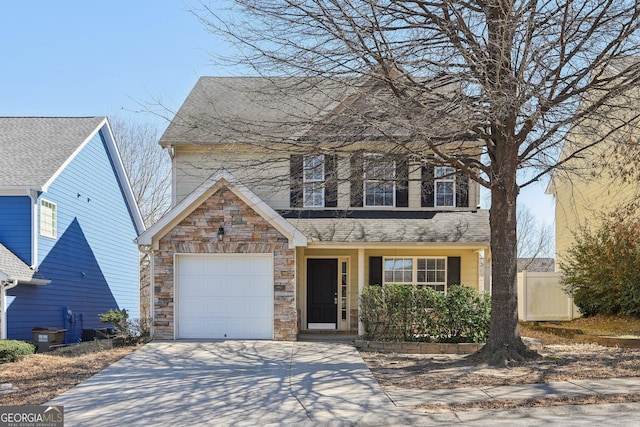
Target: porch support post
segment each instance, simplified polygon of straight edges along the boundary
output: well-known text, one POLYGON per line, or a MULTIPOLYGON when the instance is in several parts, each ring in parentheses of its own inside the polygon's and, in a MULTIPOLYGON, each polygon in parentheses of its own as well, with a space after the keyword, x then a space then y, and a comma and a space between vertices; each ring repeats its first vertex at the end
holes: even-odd
POLYGON ((7 305, 6 290, 10 289, 18 285, 18 280, 8 280, 6 281, 0 281, 0 302, 1 316, 0 320, 1 324, 0 331, 0 339, 3 340, 7 339, 7 305))
POLYGON ((363 324, 360 317, 361 309, 361 296, 364 290, 365 282, 365 252, 364 248, 359 248, 358 251, 358 336, 364 336, 364 329, 363 324))
POLYGON ((485 258, 484 267, 484 291, 491 293, 492 289, 491 278, 491 264, 492 260, 491 257, 491 253, 489 249, 484 249, 484 260, 485 258))

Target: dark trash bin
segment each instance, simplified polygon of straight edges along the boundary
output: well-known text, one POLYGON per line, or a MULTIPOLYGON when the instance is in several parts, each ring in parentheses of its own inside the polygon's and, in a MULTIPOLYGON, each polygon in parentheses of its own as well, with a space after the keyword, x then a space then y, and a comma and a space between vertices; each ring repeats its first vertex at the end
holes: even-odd
POLYGON ((50 351, 52 347, 56 346, 61 345, 64 340, 66 329, 51 328, 43 327, 37 327, 32 329, 33 336, 33 340, 37 348, 37 352, 46 352, 50 351))

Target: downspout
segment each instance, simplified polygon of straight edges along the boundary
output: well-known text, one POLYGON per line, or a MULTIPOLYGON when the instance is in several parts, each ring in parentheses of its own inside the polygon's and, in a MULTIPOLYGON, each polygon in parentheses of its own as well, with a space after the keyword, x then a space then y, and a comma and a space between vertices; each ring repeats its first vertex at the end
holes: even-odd
POLYGON ((31 206, 32 211, 31 242, 32 253, 31 254, 31 261, 30 266, 34 271, 38 271, 38 216, 38 195, 35 190, 31 190, 29 195, 32 201, 31 206))
POLYGON ((0 333, 0 339, 5 340, 7 339, 7 317, 6 313, 7 309, 6 304, 6 290, 14 288, 18 285, 18 279, 13 279, 15 280, 0 281, 0 304, 1 316, 0 320, 1 324, 0 333))
POLYGON ((171 208, 177 204, 177 171, 175 157, 175 148, 170 144, 165 147, 168 154, 171 160, 171 208))

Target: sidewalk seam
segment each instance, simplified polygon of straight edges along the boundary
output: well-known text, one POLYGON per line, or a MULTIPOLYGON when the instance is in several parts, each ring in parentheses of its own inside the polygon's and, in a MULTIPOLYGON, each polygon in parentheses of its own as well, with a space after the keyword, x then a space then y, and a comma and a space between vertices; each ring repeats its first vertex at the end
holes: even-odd
POLYGON ((293 391, 292 379, 293 375, 292 373, 293 367, 293 359, 296 343, 297 342, 293 342, 293 346, 292 344, 291 349, 289 364, 289 376, 288 380, 289 386, 289 392, 296 400, 303 409, 307 418, 311 421, 313 420, 309 412, 303 403, 293 391))

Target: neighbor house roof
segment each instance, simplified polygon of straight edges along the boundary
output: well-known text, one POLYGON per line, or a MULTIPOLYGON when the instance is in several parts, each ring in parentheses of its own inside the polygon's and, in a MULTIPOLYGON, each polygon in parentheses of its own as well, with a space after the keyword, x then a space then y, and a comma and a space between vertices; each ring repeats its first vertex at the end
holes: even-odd
POLYGON ((116 174, 122 189, 138 233, 144 232, 145 226, 132 190, 123 164, 106 117, 0 117, 0 194, 29 194, 33 191, 38 192, 47 191, 48 187, 94 136, 101 131, 116 174))
POLYGON ((475 211, 465 211, 437 212, 427 218, 347 218, 291 218, 287 219, 299 230, 308 237, 311 243, 329 243, 410 244, 434 243, 451 244, 488 244, 490 240, 490 231, 488 210, 479 210, 475 211))
POLYGON ((0 157, 0 187, 20 186, 22 187, 43 188, 48 182, 81 145, 98 127, 106 117, 0 117, 0 146, 2 150, 0 157))
POLYGON ((5 281, 10 281, 17 280, 22 283, 29 284, 47 284, 51 282, 42 276, 37 271, 33 270, 8 249, 0 243, 0 280, 5 281))

